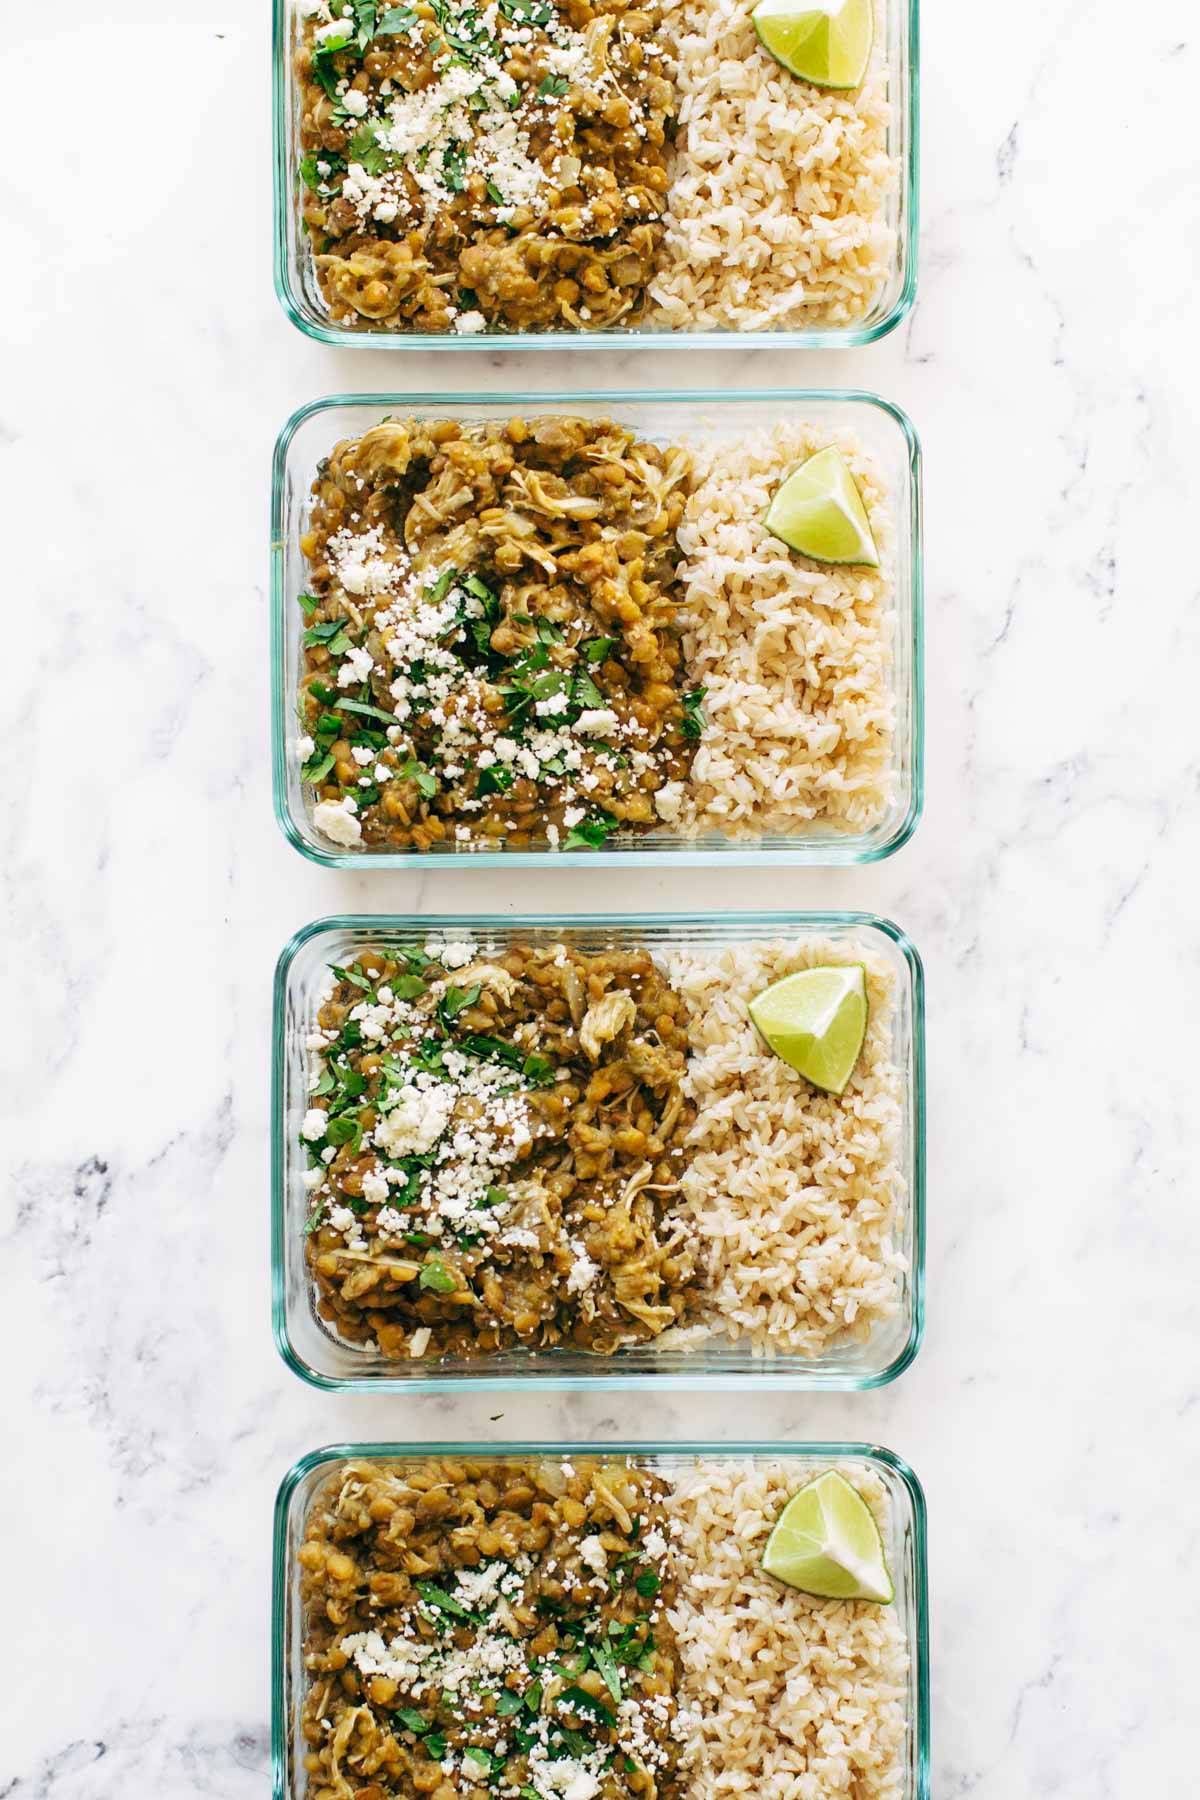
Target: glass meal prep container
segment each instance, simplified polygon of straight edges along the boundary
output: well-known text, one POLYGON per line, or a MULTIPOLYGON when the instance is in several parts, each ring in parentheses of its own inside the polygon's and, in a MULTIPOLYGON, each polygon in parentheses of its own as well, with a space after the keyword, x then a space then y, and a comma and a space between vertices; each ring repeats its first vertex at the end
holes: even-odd
POLYGON ((301 1724, 306 1678, 303 1657, 304 1625, 297 1554, 303 1541, 306 1519, 316 1491, 341 1462, 370 1460, 406 1463, 416 1473, 433 1458, 453 1458, 484 1465, 506 1458, 593 1461, 628 1457, 636 1465, 669 1475, 684 1473, 700 1460, 720 1465, 781 1464, 795 1472, 796 1487, 829 1467, 848 1473, 869 1471, 884 1487, 888 1500, 889 1524, 884 1549, 896 1593, 892 1602, 907 1651, 907 1673, 901 1702, 905 1725, 897 1800, 930 1800, 930 1729, 926 1515, 923 1492, 914 1472, 888 1449, 857 1442, 756 1442, 727 1443, 367 1443, 332 1445, 303 1456, 286 1475, 278 1491, 274 1519, 272 1653, 272 1751, 274 1800, 301 1800, 306 1788, 301 1724))
POLYGON ((712 348, 834 349, 875 343, 904 319, 915 298, 917 270, 919 165, 919 0, 879 0, 878 13, 890 76, 887 151, 897 170, 883 215, 894 243, 882 287, 868 313, 853 322, 776 330, 694 330, 647 326, 593 330, 514 330, 468 334, 387 330, 339 325, 330 315, 316 280, 312 253, 300 214, 299 140, 300 88, 292 62, 303 10, 297 0, 274 0, 273 52, 274 206, 274 278, 277 295, 290 320, 309 337, 331 345, 399 350, 407 348, 447 350, 546 349, 610 347, 619 349, 712 348))
POLYGON ((868 392, 795 389, 764 392, 511 393, 446 397, 426 394, 338 395, 313 402, 294 413, 278 437, 274 457, 271 528, 273 781, 276 818, 291 843, 309 859, 328 867, 354 868, 546 866, 559 864, 742 865, 796 864, 830 866, 877 861, 897 851, 914 831, 923 805, 923 573, 921 454, 916 432, 903 410, 868 392), (889 804, 874 825, 858 833, 821 825, 802 832, 736 837, 710 832, 695 836, 662 830, 612 840, 602 848, 481 848, 452 841, 437 850, 339 847, 323 838, 312 822, 313 802, 292 749, 301 731, 296 711, 306 622, 297 598, 308 589, 308 568, 299 543, 311 516, 311 491, 318 465, 344 439, 357 437, 386 418, 502 422, 514 417, 559 413, 595 420, 611 419, 662 445, 680 433, 707 433, 726 440, 775 425, 784 415, 854 432, 879 467, 891 497, 895 538, 888 681, 894 707, 889 804))
POLYGON ((274 1335, 282 1357, 295 1373, 319 1389, 410 1394, 515 1387, 561 1390, 593 1388, 860 1390, 886 1385, 908 1367, 918 1351, 924 1324, 925 1187, 924 1010, 922 965, 914 944, 890 921, 865 913, 787 913, 530 916, 433 915, 341 916, 316 921, 297 933, 279 956, 274 983, 272 1151, 272 1263, 274 1335), (869 946, 894 972, 891 1060, 901 1076, 897 1163, 901 1187, 893 1245, 902 1257, 893 1312, 863 1341, 840 1342, 816 1356, 754 1353, 746 1343, 707 1339, 691 1349, 655 1349, 653 1342, 627 1346, 604 1356, 565 1346, 423 1360, 393 1359, 340 1338, 318 1315, 303 1246, 310 1207, 300 1129, 309 1102, 307 1037, 313 1026, 327 969, 374 945, 469 938, 483 955, 502 955, 515 944, 564 945, 586 953, 637 948, 732 946, 766 939, 799 940, 815 936, 869 946))

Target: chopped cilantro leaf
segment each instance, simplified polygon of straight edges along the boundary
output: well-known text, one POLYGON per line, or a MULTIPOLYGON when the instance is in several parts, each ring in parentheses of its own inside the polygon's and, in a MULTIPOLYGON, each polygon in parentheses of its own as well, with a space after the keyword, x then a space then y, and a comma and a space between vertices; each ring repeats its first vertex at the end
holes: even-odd
POLYGON ((596 848, 602 846, 610 835, 618 829, 619 821, 607 813, 598 811, 591 818, 583 820, 569 831, 564 843, 564 848, 596 848))
POLYGON ((706 722, 702 709, 702 703, 707 691, 704 687, 698 687, 683 694, 683 715, 681 727, 684 736, 690 739, 697 739, 702 735, 706 722))
POLYGON ((396 723, 395 714, 387 712, 371 704, 359 701, 339 699, 335 704, 342 711, 377 719, 390 726, 396 723))
POLYGON ((616 640, 610 636, 600 636, 586 640, 581 646, 587 663, 595 665, 602 662, 606 659, 616 640))
POLYGON ((476 983, 464 990, 452 985, 448 986, 439 1004, 439 1010, 447 1021, 452 1021, 463 1011, 475 1005, 479 999, 482 991, 480 984, 476 983))
POLYGON ((313 785, 320 785, 335 765, 335 757, 329 752, 322 756, 315 756, 302 765, 301 774, 303 782, 313 785))
POLYGON ((620 1703, 623 1697, 619 1668, 615 1654, 610 1646, 598 1641, 593 1647, 592 1652, 597 1669, 601 1675, 614 1701, 620 1703))
POLYGON ((396 998, 403 1000, 410 1000, 427 993, 427 984, 422 977, 414 974, 405 974, 393 978, 389 984, 396 998))
POLYGON ((459 1601, 436 1584, 430 1581, 418 1581, 416 1585, 418 1594, 422 1603, 425 1608, 470 1622, 474 1622, 474 1614, 459 1601))
POLYGON ((417 22, 418 14, 409 7, 392 7, 378 19, 375 29, 375 36, 379 37, 398 34, 406 32, 417 22))
MULTIPOLYGON (((457 1290, 459 1284, 455 1277, 448 1271, 439 1257, 433 1256, 422 1267, 419 1277, 419 1287, 424 1290, 428 1290, 438 1293, 450 1293, 457 1290)), ((470 1616, 456 1603, 447 1610, 457 1610, 465 1617, 470 1616)), ((423 1592, 423 1586, 429 1584, 423 1584, 418 1590, 423 1592)))
POLYGON ((420 792, 427 798, 432 798, 438 791, 438 779, 416 759, 409 759, 397 769, 396 774, 399 779, 411 779, 415 782, 420 792))
POLYGON ((419 1735, 423 1735, 430 1730, 430 1723, 418 1712, 410 1708, 402 1708, 397 1710, 394 1716, 410 1730, 419 1735))
POLYGON ((548 75, 541 82, 537 90, 538 95, 542 97, 562 97, 567 94, 569 87, 568 81, 563 76, 548 75))
POLYGON ((645 1598, 653 1597, 658 1591, 661 1585, 660 1576, 649 1570, 640 1573, 636 1576, 634 1585, 638 1593, 645 1598))
POLYGON ((348 982, 365 991, 370 991, 372 985, 369 979, 356 969, 347 969, 334 965, 330 965, 331 971, 337 980, 348 982))

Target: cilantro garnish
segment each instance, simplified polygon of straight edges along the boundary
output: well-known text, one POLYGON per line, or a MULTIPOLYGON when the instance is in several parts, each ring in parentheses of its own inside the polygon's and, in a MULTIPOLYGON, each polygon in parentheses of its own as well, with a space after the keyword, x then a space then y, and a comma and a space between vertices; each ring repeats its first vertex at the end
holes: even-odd
POLYGON ((422 977, 414 974, 405 974, 393 978, 390 985, 396 998, 406 1000, 417 998, 427 992, 427 984, 422 977))
POLYGON ((365 991, 370 991, 372 985, 369 979, 356 969, 348 969, 335 965, 330 965, 331 971, 337 980, 347 982, 365 991))
POLYGON ((508 791, 514 784, 516 777, 514 771, 506 765, 496 764, 480 771, 476 787, 476 795, 481 796, 508 791))
POLYGON ((340 699, 334 703, 339 710, 379 720, 390 726, 396 723, 395 715, 366 702, 340 699))
POLYGON ((375 36, 379 37, 407 32, 417 21, 419 15, 409 7, 392 7, 379 18, 375 27, 375 36))
POLYGON ((301 776, 303 781, 312 785, 319 785, 334 767, 335 759, 331 751, 324 754, 316 754, 301 766, 301 776))
POLYGON ((415 782, 420 792, 427 798, 431 798, 437 794, 439 785, 436 777, 415 758, 410 758, 396 770, 396 774, 398 779, 411 779, 415 782))
POLYGON ((475 1622, 475 1615, 459 1601, 432 1581, 417 1581, 416 1586, 421 1602, 427 1609, 469 1622, 475 1622))
POLYGON ((441 170, 444 182, 452 194, 461 194, 466 184, 466 144, 460 144, 456 141, 445 145, 441 159, 441 170))
POLYGON ((340 72, 335 66, 335 59, 344 52, 355 48, 355 41, 348 24, 345 33, 325 38, 313 48, 311 58, 311 70, 313 78, 332 101, 337 99, 337 83, 340 78, 340 72))
POLYGON ((564 77, 555 75, 548 75, 541 82, 537 90, 538 95, 544 97, 563 97, 568 93, 569 83, 564 77))
POLYGON ((683 715, 681 727, 684 736, 690 739, 699 739, 707 723, 701 707, 707 691, 703 686, 689 691, 683 695, 683 715))
MULTIPOLYGON (((456 1291, 459 1285, 457 1280, 447 1269, 439 1257, 434 1256, 423 1265, 419 1277, 419 1288, 439 1293, 450 1293, 456 1291)), ((446 1610, 458 1610, 464 1618, 469 1616, 456 1602, 446 1610)), ((419 1584, 419 1591, 423 1591, 424 1584, 419 1584)))
POLYGON ((657 1593, 661 1585, 660 1576, 648 1570, 640 1573, 636 1576, 634 1584, 637 1591, 642 1597, 651 1598, 657 1593))
POLYGON ((587 662, 594 665, 604 661, 617 640, 610 636, 600 636, 584 641, 581 647, 587 662))
POLYGON ((619 828, 619 820, 598 808, 593 815, 570 829, 564 843, 564 848, 597 848, 602 846, 610 835, 619 828))
POLYGON ((593 1647, 592 1652, 596 1667, 603 1679, 614 1701, 620 1703, 623 1697, 623 1693, 617 1659, 611 1647, 603 1642, 597 1642, 593 1647))
POLYGON ((551 22, 554 16, 554 8, 544 0, 500 0, 500 8, 505 17, 516 23, 543 26, 551 22))
POLYGON ((462 989, 452 985, 448 986, 439 1004, 439 1012, 443 1017, 444 1022, 450 1023, 463 1011, 473 1006, 478 1002, 482 990, 480 984, 476 983, 469 988, 462 989))

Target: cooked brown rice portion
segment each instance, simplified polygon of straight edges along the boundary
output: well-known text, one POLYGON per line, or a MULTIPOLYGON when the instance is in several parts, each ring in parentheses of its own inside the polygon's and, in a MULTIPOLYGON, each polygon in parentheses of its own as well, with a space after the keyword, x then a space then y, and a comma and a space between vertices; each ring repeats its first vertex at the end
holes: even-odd
MULTIPOLYGON (((765 1574, 759 1565, 771 1529, 790 1496, 820 1469, 702 1462, 675 1483, 667 1508, 679 1529, 672 1537, 678 1596, 669 1613, 681 1666, 681 1729, 685 1742, 684 1770, 688 1800, 836 1800, 898 1800, 903 1791, 908 1658, 897 1607, 819 1599, 784 1586, 765 1574)), ((876 1515, 885 1545, 889 1538, 888 1499, 882 1480, 867 1465, 838 1465, 876 1515)))

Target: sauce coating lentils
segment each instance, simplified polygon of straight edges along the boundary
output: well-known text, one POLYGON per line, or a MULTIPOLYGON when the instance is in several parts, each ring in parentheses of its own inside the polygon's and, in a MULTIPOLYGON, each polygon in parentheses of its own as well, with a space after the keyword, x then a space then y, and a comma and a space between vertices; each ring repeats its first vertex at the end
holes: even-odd
POLYGON ((295 56, 300 92, 302 218, 314 246, 317 281, 336 322, 439 332, 507 328, 594 328, 638 321, 654 267, 668 182, 666 160, 674 92, 667 74, 657 0, 636 7, 622 0, 421 0, 409 8, 334 0, 335 18, 309 18, 295 56))
POLYGON ((483 1462, 431 1459, 418 1465, 346 1461, 316 1491, 299 1551, 307 1688, 302 1721, 309 1800, 389 1800, 389 1796, 518 1800, 674 1800, 679 1790, 674 1723, 677 1663, 667 1610, 675 1595, 659 1477, 621 1462, 483 1462))
POLYGON ((676 1209, 693 1109, 681 1094, 687 1054, 683 1002, 643 950, 584 955, 564 947, 514 946, 494 959, 472 942, 366 949, 332 974, 312 1039, 309 1108, 302 1125, 312 1206, 305 1249, 320 1316, 348 1341, 374 1345, 388 1357, 487 1354, 520 1344, 539 1349, 563 1343, 601 1353, 654 1338, 684 1317, 699 1280, 694 1246, 676 1209))
POLYGON ((311 523, 300 544, 310 567, 300 705, 302 774, 315 797, 314 824, 336 843, 385 848, 596 846, 614 832, 643 832, 659 823, 654 797, 686 780, 700 729, 700 691, 687 689, 682 653, 676 529, 684 511, 690 459, 679 447, 661 448, 610 422, 558 416, 493 424, 386 422, 336 447, 314 483, 311 523))

